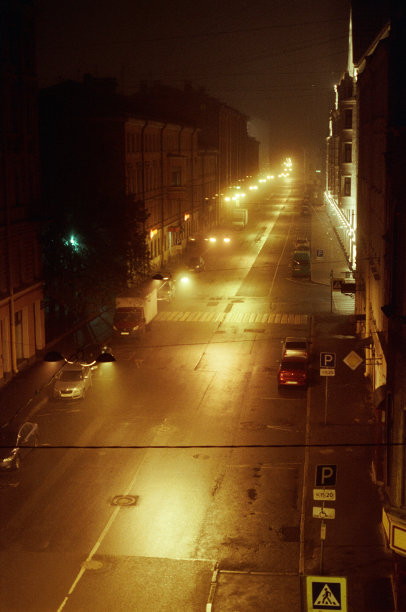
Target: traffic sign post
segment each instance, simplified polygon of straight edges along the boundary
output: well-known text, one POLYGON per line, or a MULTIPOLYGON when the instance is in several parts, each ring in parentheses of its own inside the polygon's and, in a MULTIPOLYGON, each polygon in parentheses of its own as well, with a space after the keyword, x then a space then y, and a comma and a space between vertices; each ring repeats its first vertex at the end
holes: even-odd
POLYGON ((320 612, 324 610, 334 610, 340 612, 347 612, 347 579, 343 577, 306 576, 307 612, 320 612))
POLYGON ((328 376, 335 376, 336 358, 336 353, 330 352, 320 352, 320 375, 325 377, 325 393, 324 416, 324 424, 327 425, 327 415, 328 393, 328 376))
POLYGON ((320 366, 321 370, 322 368, 335 369, 336 365, 336 353, 332 352, 321 352, 320 355, 320 366))
POLYGON ((322 506, 313 506, 313 518, 321 519, 320 538, 320 573, 322 574, 324 570, 324 545, 326 537, 326 526, 325 519, 335 519, 335 509, 324 505, 326 501, 334 501, 336 498, 335 490, 327 487, 334 487, 336 483, 337 466, 333 464, 327 465, 317 465, 316 468, 315 481, 316 487, 324 487, 322 488, 313 488, 313 500, 322 500, 322 506))
POLYGON ((313 489, 313 500, 328 501, 334 501, 336 500, 335 489, 322 489, 317 488, 313 489))
POLYGON ((322 520, 323 521, 326 519, 334 519, 335 517, 335 508, 325 507, 323 501, 323 505, 322 507, 316 506, 313 507, 313 518, 317 518, 322 520))
POLYGON ((337 469, 337 465, 331 464, 326 465, 317 465, 316 470, 316 476, 315 481, 316 487, 333 487, 336 485, 337 469))

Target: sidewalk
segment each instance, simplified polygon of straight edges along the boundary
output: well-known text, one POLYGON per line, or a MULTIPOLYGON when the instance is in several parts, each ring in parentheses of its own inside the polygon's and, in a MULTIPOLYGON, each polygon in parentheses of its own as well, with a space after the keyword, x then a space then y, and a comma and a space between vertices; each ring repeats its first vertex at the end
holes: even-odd
POLYGON ((313 381, 310 389, 311 401, 308 477, 308 498, 306 504, 306 553, 305 575, 319 575, 321 561, 320 520, 312 518, 313 507, 322 505, 310 498, 313 490, 317 465, 336 465, 337 477, 335 486, 336 500, 324 505, 335 510, 335 519, 326 521, 326 538, 324 544, 323 575, 347 577, 347 587, 348 609, 369 612, 378 611, 394 611, 391 580, 391 555, 386 546, 381 525, 381 493, 372 476, 372 462, 374 446, 374 414, 369 381, 365 377, 362 363, 354 371, 344 363, 343 359, 352 351, 363 357, 355 331, 354 319, 347 315, 320 313, 314 317, 313 372, 313 381), (335 376, 323 377, 319 375, 319 356, 322 351, 336 353, 335 376))
POLYGON ((89 322, 82 325, 77 329, 52 342, 41 352, 41 356, 34 363, 26 364, 14 377, 0 385, 0 427, 9 423, 19 423, 27 419, 34 408, 46 401, 45 397, 47 386, 61 366, 62 362, 48 363, 43 361, 43 357, 49 349, 56 350, 66 356, 72 354, 80 347, 90 344, 96 344, 103 345, 105 341, 111 334, 111 329, 107 312, 89 322))

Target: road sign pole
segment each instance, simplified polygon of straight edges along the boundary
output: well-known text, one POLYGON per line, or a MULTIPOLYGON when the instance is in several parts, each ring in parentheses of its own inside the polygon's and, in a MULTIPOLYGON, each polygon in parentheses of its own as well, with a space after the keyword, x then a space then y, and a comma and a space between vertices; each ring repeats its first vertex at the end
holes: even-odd
POLYGON ((333 278, 334 274, 333 273, 333 269, 331 269, 330 276, 330 313, 334 312, 333 311, 333 278))
MULTIPOLYGON (((326 536, 326 524, 323 518, 321 522, 320 543, 320 574, 323 575, 324 567, 324 543, 326 536)), ((324 501, 323 503, 323 509, 324 507, 324 501)))
POLYGON ((328 376, 326 376, 325 379, 325 395, 324 414, 324 423, 326 426, 327 422, 327 412, 328 394, 328 376))

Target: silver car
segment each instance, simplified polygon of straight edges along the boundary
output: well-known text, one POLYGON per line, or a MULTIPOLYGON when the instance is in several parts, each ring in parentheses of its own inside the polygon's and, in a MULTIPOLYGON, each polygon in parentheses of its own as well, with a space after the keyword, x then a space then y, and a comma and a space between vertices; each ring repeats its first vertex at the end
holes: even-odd
POLYGON ((91 367, 78 364, 65 364, 57 374, 55 378, 53 389, 53 399, 77 399, 84 398, 92 383, 92 372, 91 367))
POLYGON ((294 358, 303 359, 309 362, 310 354, 310 344, 306 337, 286 337, 282 342, 282 359, 290 359, 294 358))
POLYGON ((30 452, 33 448, 38 446, 39 440, 39 429, 37 423, 25 422, 17 429, 10 427, 0 428, 0 471, 6 471, 19 468, 22 457, 30 452))

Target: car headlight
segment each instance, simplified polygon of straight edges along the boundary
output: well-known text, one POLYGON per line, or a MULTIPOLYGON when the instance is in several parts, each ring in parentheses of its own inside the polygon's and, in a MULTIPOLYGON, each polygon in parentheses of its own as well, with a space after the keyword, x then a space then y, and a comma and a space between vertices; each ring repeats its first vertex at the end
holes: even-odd
POLYGON ((13 456, 9 456, 7 457, 2 459, 1 462, 1 466, 7 469, 8 468, 11 466, 14 458, 13 456))

